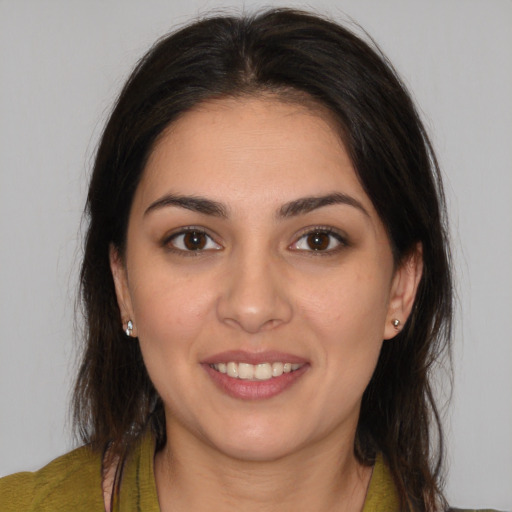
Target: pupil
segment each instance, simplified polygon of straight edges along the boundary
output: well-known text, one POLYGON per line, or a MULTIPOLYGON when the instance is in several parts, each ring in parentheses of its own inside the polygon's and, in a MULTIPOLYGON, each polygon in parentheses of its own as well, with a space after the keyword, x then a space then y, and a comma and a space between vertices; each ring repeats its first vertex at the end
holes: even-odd
POLYGON ((324 233, 312 233, 307 238, 307 242, 310 248, 314 250, 324 250, 328 248, 329 242, 329 236, 324 233))
POLYGON ((199 250, 204 248, 206 244, 206 237, 204 233, 197 232, 193 231, 188 233, 184 236, 184 245, 190 250, 199 250))

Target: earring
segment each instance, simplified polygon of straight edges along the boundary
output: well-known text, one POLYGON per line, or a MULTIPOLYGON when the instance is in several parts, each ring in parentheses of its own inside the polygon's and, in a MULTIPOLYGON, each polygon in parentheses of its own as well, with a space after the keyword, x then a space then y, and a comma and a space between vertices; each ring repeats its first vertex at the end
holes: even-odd
POLYGON ((133 328, 133 324, 131 320, 128 320, 126 330, 125 328, 125 332, 126 336, 130 337, 132 336, 133 328))
POLYGON ((399 330, 400 328, 400 324, 401 324, 400 320, 396 319, 393 319, 392 322, 393 325, 396 330, 399 330))

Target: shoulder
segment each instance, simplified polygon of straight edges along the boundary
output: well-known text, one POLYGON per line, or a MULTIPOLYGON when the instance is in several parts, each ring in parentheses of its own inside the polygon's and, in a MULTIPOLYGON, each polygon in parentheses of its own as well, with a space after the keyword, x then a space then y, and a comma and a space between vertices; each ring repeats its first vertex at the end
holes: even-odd
MULTIPOLYGON (((397 511, 400 510, 398 494, 390 471, 381 452, 377 456, 373 470, 373 474, 369 484, 366 500, 364 505, 363 512, 397 511)), ((493 509, 472 509, 450 508, 446 512, 500 512, 493 509)))
POLYGON ((453 508, 449 508, 447 512, 500 512, 494 509, 467 509, 453 508))
POLYGON ((364 506, 363 512, 376 512, 384 510, 399 510, 399 500, 397 491, 390 472, 381 453, 379 453, 374 464, 372 476, 370 481, 364 506))
POLYGON ((92 452, 88 447, 82 447, 56 459, 38 471, 18 473, 0 479, 0 511, 5 512, 11 512, 49 511, 56 512, 72 510, 103 511, 103 500, 101 486, 101 456, 92 452))

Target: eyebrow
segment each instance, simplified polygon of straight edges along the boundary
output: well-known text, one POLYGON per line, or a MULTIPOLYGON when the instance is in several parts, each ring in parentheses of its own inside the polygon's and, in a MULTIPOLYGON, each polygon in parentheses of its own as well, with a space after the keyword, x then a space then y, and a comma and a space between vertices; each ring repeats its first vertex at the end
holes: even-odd
POLYGON ((153 202, 145 211, 144 216, 151 212, 157 210, 167 207, 179 207, 199 213, 223 218, 227 218, 228 216, 226 207, 221 203, 205 198, 194 196, 187 196, 168 194, 153 202))
MULTIPOLYGON (((289 202, 280 207, 277 213, 277 218, 288 218, 305 214, 323 207, 337 204, 348 205, 356 208, 369 217, 369 213, 359 201, 351 196, 341 193, 334 193, 322 196, 313 196, 300 198, 289 202)), ((167 194, 151 204, 144 212, 144 216, 153 211, 168 207, 179 207, 203 214, 223 218, 228 218, 228 210, 226 206, 219 202, 205 198, 196 196, 188 196, 167 194)))
POLYGON ((356 208, 369 217, 370 217, 369 213, 359 201, 351 196, 341 193, 334 193, 322 196, 315 196, 300 198, 285 204, 279 209, 278 214, 279 217, 286 218, 305 214, 317 209, 327 206, 339 204, 348 205, 356 208))

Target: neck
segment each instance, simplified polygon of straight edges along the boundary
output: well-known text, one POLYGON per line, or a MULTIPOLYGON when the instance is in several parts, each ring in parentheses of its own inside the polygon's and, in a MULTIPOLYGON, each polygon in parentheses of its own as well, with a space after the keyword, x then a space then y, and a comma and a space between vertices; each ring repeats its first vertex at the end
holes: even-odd
POLYGON ((353 454, 353 441, 344 443, 337 439, 325 439, 287 456, 272 461, 249 461, 232 458, 203 443, 189 433, 169 432, 167 445, 155 457, 155 474, 161 512, 176 512, 193 510, 199 512, 212 510, 212 502, 216 509, 225 512, 254 512, 264 510, 268 512, 301 511, 331 512, 362 511, 372 469, 359 464, 353 454))

